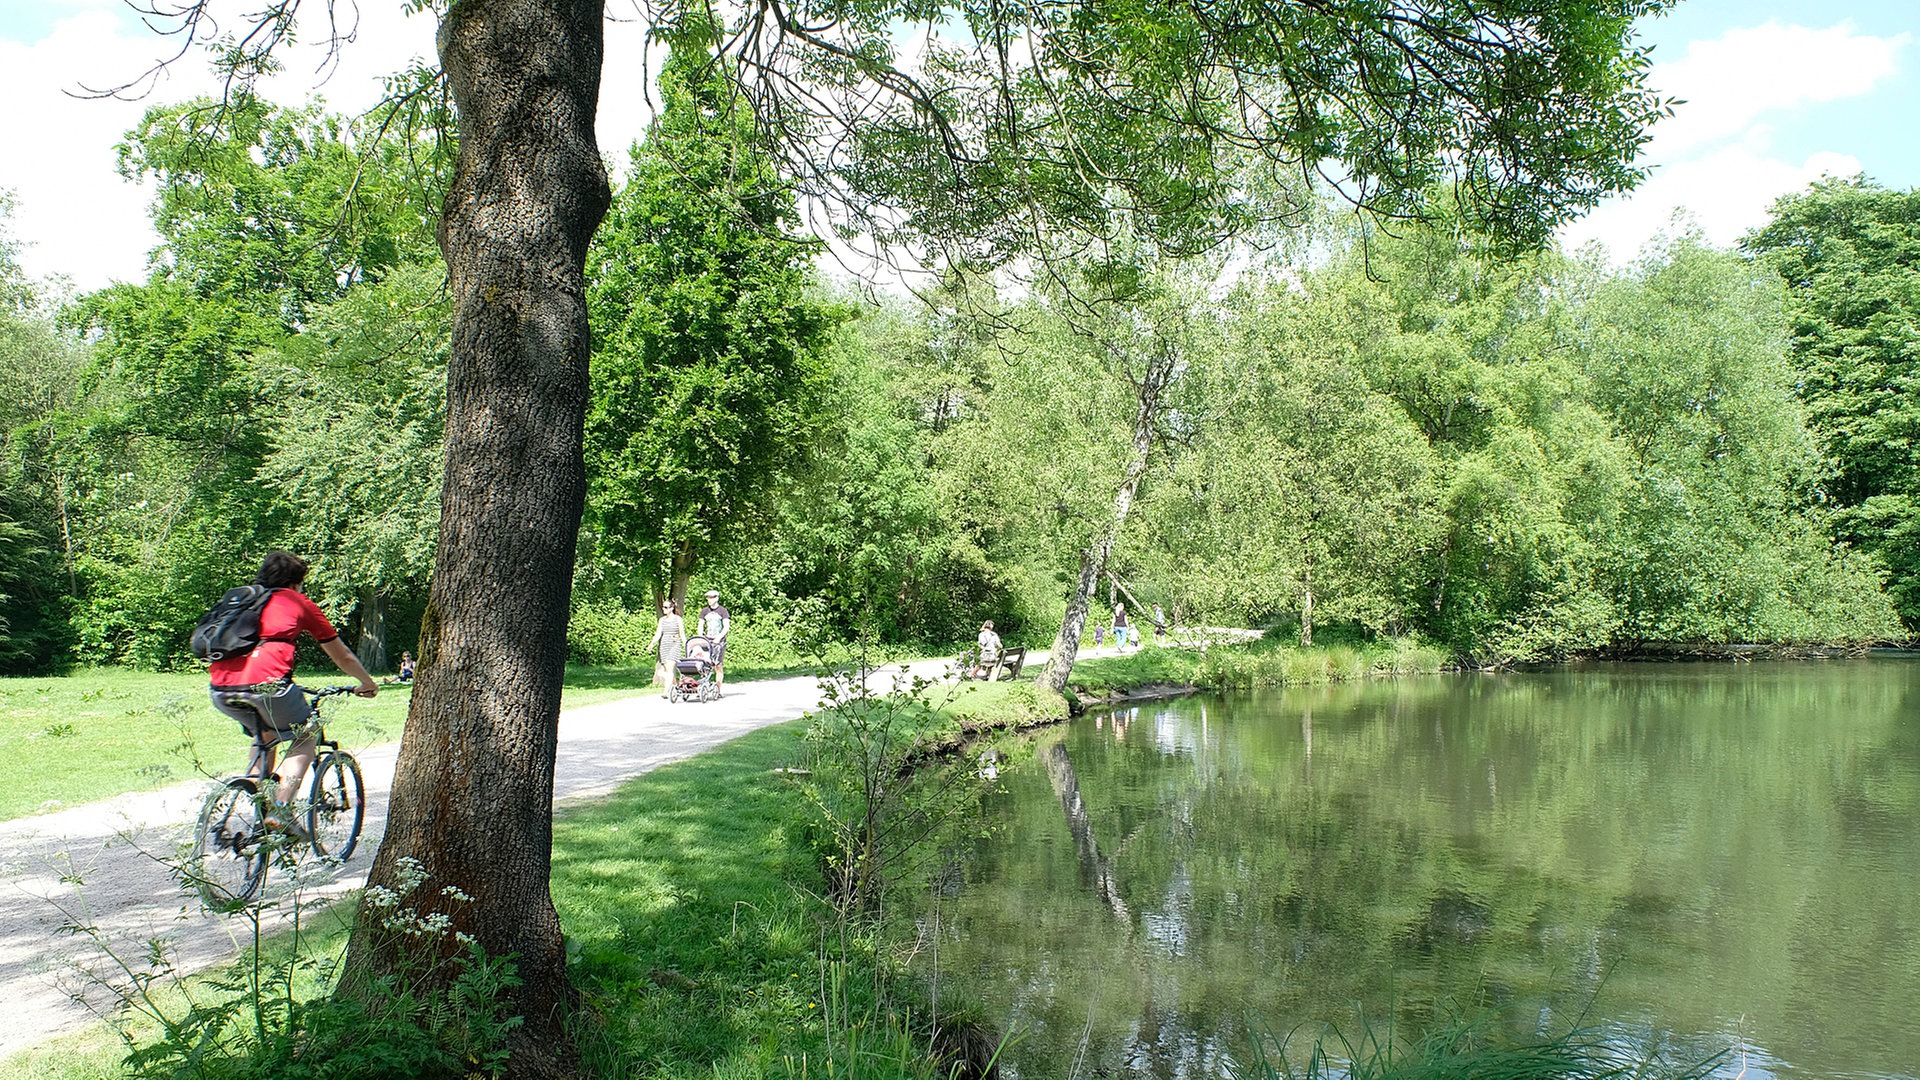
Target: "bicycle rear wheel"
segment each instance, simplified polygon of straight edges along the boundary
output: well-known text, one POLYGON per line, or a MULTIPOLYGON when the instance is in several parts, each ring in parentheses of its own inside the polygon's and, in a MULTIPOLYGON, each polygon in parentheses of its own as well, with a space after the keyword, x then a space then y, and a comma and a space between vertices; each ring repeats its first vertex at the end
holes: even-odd
POLYGON ((189 869, 195 886, 207 908, 221 913, 239 909, 258 892, 266 873, 267 858, 257 785, 251 778, 234 777, 208 795, 198 819, 189 869))
POLYGON ((307 823, 313 851, 317 856, 343 861, 351 855, 356 846, 364 819, 365 803, 361 773, 356 760, 345 751, 332 751, 320 759, 311 782, 307 823))

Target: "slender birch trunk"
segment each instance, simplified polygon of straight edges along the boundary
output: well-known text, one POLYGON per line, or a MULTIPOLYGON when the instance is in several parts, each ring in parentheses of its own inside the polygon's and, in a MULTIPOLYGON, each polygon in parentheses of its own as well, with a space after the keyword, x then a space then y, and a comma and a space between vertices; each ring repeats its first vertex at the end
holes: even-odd
POLYGON ((1077 582, 1046 664, 1035 681, 1039 686, 1057 692, 1065 691, 1085 626, 1091 600, 1151 459, 1162 396, 1174 370, 1176 352, 1168 343, 1155 339, 1143 374, 1134 384, 1137 404, 1132 436, 1132 453, 1112 505, 1112 510, 1087 548, 1082 550, 1077 582))

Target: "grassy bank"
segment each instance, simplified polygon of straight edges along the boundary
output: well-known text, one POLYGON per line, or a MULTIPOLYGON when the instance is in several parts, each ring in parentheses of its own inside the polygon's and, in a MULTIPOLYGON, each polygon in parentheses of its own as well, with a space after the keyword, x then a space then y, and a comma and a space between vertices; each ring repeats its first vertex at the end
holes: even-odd
MULTIPOLYGON (((552 889, 567 932, 571 975, 583 994, 577 1036, 588 1076, 676 1078, 821 1076, 933 1077, 910 982, 900 979, 881 941, 839 917, 827 899, 817 806, 803 790, 816 760, 802 720, 752 732, 709 753, 647 773, 607 799, 567 814, 556 822, 552 889)), ((0 1076, 55 1080, 104 1080, 123 1076, 118 1043, 97 1029, 0 1061, 0 1076)), ((976 719, 992 709, 991 702, 1020 699, 1024 688, 1001 686, 965 695, 976 719)), ((959 725, 960 714, 913 709, 914 723, 933 733, 959 725)), ((310 941, 320 954, 338 953, 345 939, 336 935, 310 941)))
POLYGON ((1087 659, 1076 663, 1070 683, 1081 696, 1104 696, 1139 687, 1158 685, 1187 686, 1213 690, 1231 690, 1350 681, 1379 677, 1437 673, 1450 667, 1450 658, 1444 651, 1407 637, 1360 643, 1341 643, 1307 648, 1269 639, 1197 650, 1148 647, 1131 653, 1087 659))

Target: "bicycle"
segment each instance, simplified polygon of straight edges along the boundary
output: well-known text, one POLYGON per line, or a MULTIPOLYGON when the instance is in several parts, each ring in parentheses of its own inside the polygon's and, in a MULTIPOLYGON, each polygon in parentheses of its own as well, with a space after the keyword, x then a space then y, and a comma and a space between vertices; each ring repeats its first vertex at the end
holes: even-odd
MULTIPOLYGON (((196 823, 189 867, 197 890, 208 909, 224 912, 241 908, 261 890, 271 856, 293 857, 304 844, 318 857, 343 863, 355 851, 364 819, 365 803, 361 770, 354 757, 325 735, 321 713, 324 699, 357 690, 353 685, 320 688, 294 687, 310 699, 312 715, 305 730, 294 739, 268 744, 255 737, 246 774, 227 778, 207 796, 196 823), (281 809, 261 787, 274 777, 261 775, 268 746, 297 740, 307 734, 315 736, 318 753, 312 769, 304 814, 305 836, 268 820, 270 810, 281 809)), ((262 733, 272 729, 263 717, 262 733)))

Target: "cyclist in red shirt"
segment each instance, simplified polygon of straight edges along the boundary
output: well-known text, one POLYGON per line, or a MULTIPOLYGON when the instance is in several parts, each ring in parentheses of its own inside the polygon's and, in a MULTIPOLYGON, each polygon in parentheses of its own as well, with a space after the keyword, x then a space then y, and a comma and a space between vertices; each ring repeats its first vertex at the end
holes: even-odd
MULTIPOLYGON (((210 668, 212 702, 216 710, 238 721, 244 730, 263 745, 262 777, 274 775, 275 744, 295 736, 311 716, 309 700, 292 685, 296 641, 302 632, 311 635, 342 672, 360 681, 357 696, 374 697, 378 687, 356 656, 344 644, 327 618, 302 590, 309 564, 287 551, 273 551, 264 558, 255 583, 276 590, 261 610, 261 640, 251 652, 213 662, 210 668), (267 718, 267 727, 262 731, 261 718, 267 718)), ((291 801, 315 756, 316 744, 312 735, 306 735, 285 752, 275 800, 283 805, 291 801)))

